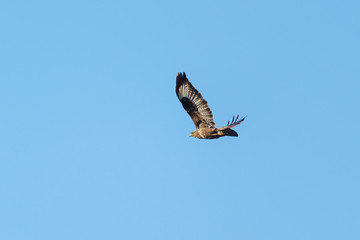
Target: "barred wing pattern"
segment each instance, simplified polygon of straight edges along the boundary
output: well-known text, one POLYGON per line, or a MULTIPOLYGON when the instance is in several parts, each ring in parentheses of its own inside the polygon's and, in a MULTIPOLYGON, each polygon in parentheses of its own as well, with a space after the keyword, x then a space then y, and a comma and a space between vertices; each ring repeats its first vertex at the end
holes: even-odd
POLYGON ((215 128, 215 125, 211 109, 209 107, 206 100, 202 96, 192 85, 188 80, 185 73, 179 73, 176 79, 176 93, 178 98, 182 104, 184 108, 190 116, 195 124, 196 128, 215 128))

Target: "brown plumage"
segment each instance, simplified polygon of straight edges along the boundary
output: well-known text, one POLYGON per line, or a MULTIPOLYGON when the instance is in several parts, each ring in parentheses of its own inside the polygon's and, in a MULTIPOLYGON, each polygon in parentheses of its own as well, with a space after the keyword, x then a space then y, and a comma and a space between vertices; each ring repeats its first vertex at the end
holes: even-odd
POLYGON ((185 109, 192 119, 197 129, 189 135, 201 139, 212 139, 221 137, 226 136, 239 136, 234 130, 230 129, 244 121, 245 117, 239 120, 238 121, 239 115, 233 117, 232 122, 228 121, 228 125, 216 129, 211 109, 209 107, 206 100, 202 96, 192 85, 188 80, 185 73, 178 73, 176 80, 176 93, 178 98, 182 104, 185 109))

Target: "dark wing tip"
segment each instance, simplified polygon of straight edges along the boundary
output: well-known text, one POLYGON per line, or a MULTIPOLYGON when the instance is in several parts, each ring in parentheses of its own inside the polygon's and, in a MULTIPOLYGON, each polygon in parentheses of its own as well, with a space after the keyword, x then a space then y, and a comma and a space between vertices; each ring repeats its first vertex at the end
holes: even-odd
POLYGON ((237 125, 244 121, 247 116, 247 115, 241 119, 239 121, 238 118, 239 120, 239 115, 236 116, 236 118, 235 118, 235 114, 230 122, 230 119, 227 124, 227 126, 228 126, 232 127, 237 125))
POLYGON ((240 120, 238 121, 240 122, 244 121, 246 119, 247 115, 245 116, 240 120))
POLYGON ((185 72, 181 73, 180 71, 177 76, 177 81, 179 81, 187 79, 186 74, 185 72))

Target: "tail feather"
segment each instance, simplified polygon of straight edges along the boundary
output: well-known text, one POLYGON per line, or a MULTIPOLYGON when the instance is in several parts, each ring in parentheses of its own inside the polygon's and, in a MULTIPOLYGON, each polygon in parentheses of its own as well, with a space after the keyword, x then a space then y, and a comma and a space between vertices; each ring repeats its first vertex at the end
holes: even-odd
POLYGON ((237 132, 229 128, 227 129, 222 130, 222 132, 223 132, 225 136, 231 136, 238 137, 238 136, 237 132))

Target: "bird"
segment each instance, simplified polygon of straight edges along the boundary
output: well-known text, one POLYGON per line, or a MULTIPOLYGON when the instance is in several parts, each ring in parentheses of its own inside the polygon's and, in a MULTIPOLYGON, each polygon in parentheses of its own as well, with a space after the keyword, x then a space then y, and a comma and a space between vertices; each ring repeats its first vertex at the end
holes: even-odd
POLYGON ((184 71, 183 73, 178 73, 176 80, 176 94, 183 107, 190 116, 197 129, 188 136, 193 137, 200 139, 216 139, 221 137, 228 136, 238 137, 237 132, 231 129, 245 120, 246 116, 239 120, 239 114, 237 117, 233 116, 232 120, 228 122, 226 126, 218 128, 215 125, 213 115, 211 110, 208 105, 206 100, 202 96, 200 92, 195 88, 193 86, 188 79, 184 71))

